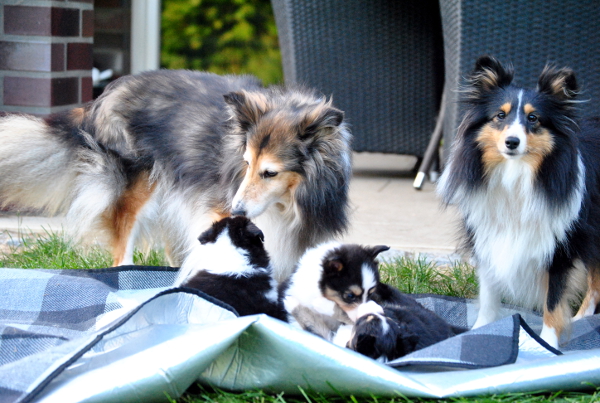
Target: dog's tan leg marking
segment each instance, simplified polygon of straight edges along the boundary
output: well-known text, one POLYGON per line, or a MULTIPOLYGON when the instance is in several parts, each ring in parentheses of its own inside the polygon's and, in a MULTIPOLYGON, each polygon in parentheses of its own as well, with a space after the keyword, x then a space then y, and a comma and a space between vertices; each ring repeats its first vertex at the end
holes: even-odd
POLYGON ((588 287, 586 295, 576 315, 572 320, 577 320, 587 316, 593 315, 597 306, 600 301, 600 268, 590 268, 588 272, 588 287))
POLYGON ((114 207, 111 212, 107 215, 106 220, 108 221, 106 226, 109 230, 114 266, 122 264, 126 253, 129 239, 137 219, 137 215, 150 198, 155 188, 155 184, 150 182, 149 177, 149 173, 142 173, 138 177, 125 191, 116 202, 114 207))
POLYGON ((563 298, 555 308, 553 311, 548 311, 547 306, 544 307, 543 322, 543 328, 540 336, 549 344, 554 348, 558 348, 560 337, 563 331, 569 322, 570 312, 569 306, 567 298, 563 298))

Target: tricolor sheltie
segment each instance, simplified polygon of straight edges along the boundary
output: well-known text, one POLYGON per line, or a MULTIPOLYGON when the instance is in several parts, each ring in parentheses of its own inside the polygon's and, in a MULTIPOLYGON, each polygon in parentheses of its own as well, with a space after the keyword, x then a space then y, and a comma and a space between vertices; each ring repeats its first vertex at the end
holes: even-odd
POLYGON ((585 276, 587 271, 588 292, 576 317, 593 314, 600 297, 600 121, 595 119, 578 120, 576 98, 579 90, 574 74, 570 69, 546 67, 539 77, 537 90, 525 89, 512 84, 513 72, 511 67, 501 65, 496 59, 486 56, 478 60, 466 86, 464 97, 466 112, 457 134, 451 156, 438 185, 438 191, 446 204, 455 204, 462 214, 466 245, 472 251, 480 283, 480 309, 475 328, 497 320, 502 299, 528 307, 542 309, 544 326, 541 335, 551 346, 558 347, 561 333, 570 322, 572 301, 585 292, 585 276))
POLYGON ((306 249, 341 234, 347 228, 347 195, 351 169, 351 136, 343 120, 343 112, 333 107, 330 100, 308 89, 262 88, 256 79, 246 76, 219 76, 201 72, 163 70, 124 77, 111 83, 99 98, 84 107, 42 118, 19 114, 5 114, 0 117, 0 204, 66 214, 76 237, 82 239, 100 235, 112 251, 115 265, 131 263, 136 238, 162 240, 171 265, 179 265, 194 246, 200 233, 214 221, 231 214, 244 215, 254 220, 265 233, 265 245, 270 254, 277 279, 285 279, 306 249))

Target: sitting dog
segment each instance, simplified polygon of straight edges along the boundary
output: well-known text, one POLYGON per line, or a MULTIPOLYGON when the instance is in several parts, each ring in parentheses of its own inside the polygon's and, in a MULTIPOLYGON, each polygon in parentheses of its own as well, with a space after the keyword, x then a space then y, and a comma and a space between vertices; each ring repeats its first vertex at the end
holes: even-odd
POLYGON ((593 314, 600 299, 600 149, 600 119, 578 119, 577 96, 580 91, 572 69, 546 67, 539 76, 537 89, 526 89, 513 84, 513 69, 486 55, 477 61, 464 92, 465 115, 457 134, 449 161, 438 184, 438 190, 445 204, 455 204, 462 215, 466 246, 472 253, 478 271, 480 308, 475 327, 483 326, 499 318, 502 299, 530 308, 543 310, 543 328, 541 335, 552 347, 558 347, 561 333, 570 322, 572 301, 586 290, 585 279, 587 272, 589 290, 576 317, 593 314))

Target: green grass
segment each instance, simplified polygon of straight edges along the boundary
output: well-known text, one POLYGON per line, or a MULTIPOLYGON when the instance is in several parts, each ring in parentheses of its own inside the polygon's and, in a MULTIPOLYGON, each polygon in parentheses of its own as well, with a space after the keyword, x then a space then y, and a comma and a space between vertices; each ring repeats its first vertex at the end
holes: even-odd
MULTIPOLYGON (((64 238, 61 234, 47 231, 42 237, 31 233, 20 233, 18 239, 14 239, 13 246, 9 246, 9 251, 0 254, 0 267, 25 268, 68 269, 83 269, 112 267, 112 256, 104 249, 95 245, 85 247, 77 246, 64 238)), ((152 250, 147 253, 142 253, 136 250, 134 254, 134 262, 139 265, 160 266, 167 265, 166 260, 160 251, 152 250)))
MULTIPOLYGON (((290 396, 282 394, 271 394, 260 390, 234 393, 193 385, 185 395, 175 401, 183 403, 202 403, 206 402, 233 403, 249 402, 260 403, 332 403, 351 402, 370 403, 437 402, 470 403, 496 403, 523 402, 527 403, 564 402, 583 403, 600 402, 600 388, 588 393, 570 392, 546 393, 513 393, 504 395, 469 398, 429 399, 407 398, 402 396, 381 398, 377 397, 363 398, 351 396, 325 396, 317 393, 305 391, 299 388, 297 396, 290 396)), ((67 241, 59 234, 48 232, 42 237, 37 237, 32 234, 21 234, 18 240, 21 245, 12 247, 6 252, 0 253, 0 267, 72 269, 111 267, 111 256, 104 250, 98 247, 80 248, 67 241)), ((427 293, 463 297, 476 297, 477 285, 475 273, 472 267, 461 263, 440 267, 423 259, 414 259, 401 258, 381 265, 381 274, 382 280, 395 286, 405 293, 427 293)), ((152 251, 146 255, 136 251, 134 258, 135 264, 164 266, 166 262, 160 251, 152 251)))

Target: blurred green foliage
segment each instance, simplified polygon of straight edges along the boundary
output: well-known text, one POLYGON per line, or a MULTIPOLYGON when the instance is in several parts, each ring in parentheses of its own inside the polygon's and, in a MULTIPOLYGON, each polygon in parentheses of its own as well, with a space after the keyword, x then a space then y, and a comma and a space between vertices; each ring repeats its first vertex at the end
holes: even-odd
POLYGON ((162 67, 172 69, 190 69, 208 71, 220 74, 252 74, 260 78, 266 84, 279 83, 283 81, 281 58, 279 50, 276 26, 270 1, 266 0, 162 0, 162 24, 161 63, 162 67))

